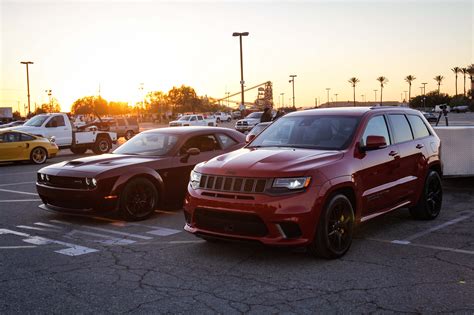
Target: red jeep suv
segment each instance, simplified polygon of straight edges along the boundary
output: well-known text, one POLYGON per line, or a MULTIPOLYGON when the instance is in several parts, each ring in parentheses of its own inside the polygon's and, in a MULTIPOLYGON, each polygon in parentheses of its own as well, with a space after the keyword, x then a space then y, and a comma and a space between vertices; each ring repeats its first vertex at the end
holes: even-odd
POLYGON ((186 222, 185 230, 208 240, 218 238, 257 241, 267 245, 306 246, 311 253, 327 258, 336 258, 345 254, 350 246, 355 225, 399 208, 408 207, 412 216, 418 219, 433 219, 438 216, 442 204, 440 141, 430 125, 419 111, 396 107, 355 108, 318 109, 291 113, 279 119, 268 127, 244 148, 214 158, 198 165, 192 171, 184 208, 186 222))

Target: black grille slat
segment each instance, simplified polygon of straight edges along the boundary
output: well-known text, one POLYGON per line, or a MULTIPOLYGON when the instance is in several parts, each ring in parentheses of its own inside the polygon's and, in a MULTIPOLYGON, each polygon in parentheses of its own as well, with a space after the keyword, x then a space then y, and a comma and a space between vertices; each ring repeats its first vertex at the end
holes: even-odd
POLYGON ((227 176, 215 176, 202 174, 199 186, 203 189, 210 190, 220 191, 224 192, 247 193, 264 193, 267 187, 268 179, 256 178, 247 178, 227 176))
POLYGON ((41 182, 49 186, 61 188, 78 189, 87 189, 87 186, 83 178, 70 177, 56 176, 49 175, 49 179, 50 180, 41 182))

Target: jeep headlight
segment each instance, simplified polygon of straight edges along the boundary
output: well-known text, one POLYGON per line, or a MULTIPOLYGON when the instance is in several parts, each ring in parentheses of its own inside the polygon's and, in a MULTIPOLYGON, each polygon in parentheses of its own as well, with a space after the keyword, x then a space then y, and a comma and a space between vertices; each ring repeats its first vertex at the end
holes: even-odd
POLYGON ((195 170, 192 170, 190 176, 190 183, 192 188, 194 189, 198 189, 201 180, 202 174, 194 171, 195 170))
POLYGON ((311 177, 297 177, 293 178, 275 178, 272 187, 277 188, 286 188, 292 190, 302 189, 308 187, 311 181, 311 177))

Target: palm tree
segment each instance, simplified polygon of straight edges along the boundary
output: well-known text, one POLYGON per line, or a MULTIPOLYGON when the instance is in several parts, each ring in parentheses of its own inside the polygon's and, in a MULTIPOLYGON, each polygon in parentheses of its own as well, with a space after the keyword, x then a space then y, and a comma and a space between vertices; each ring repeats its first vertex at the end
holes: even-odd
POLYGON ((451 70, 455 73, 455 95, 458 95, 457 83, 458 77, 458 73, 462 72, 461 68, 457 67, 453 67, 451 70))
POLYGON ((444 76, 440 75, 437 76, 433 78, 437 83, 438 85, 438 96, 440 93, 440 87, 441 83, 444 79, 444 76))
POLYGON ((387 84, 388 83, 388 79, 386 77, 382 76, 381 76, 376 79, 376 80, 380 82, 381 89, 380 98, 380 106, 382 106, 383 94, 383 90, 384 84, 387 84))
POLYGON ((354 105, 354 107, 356 103, 355 90, 356 84, 360 82, 359 78, 353 77, 348 80, 349 84, 350 83, 353 88, 353 93, 354 105))
POLYGON ((416 80, 416 77, 412 75, 409 75, 405 77, 405 81, 409 84, 409 94, 408 101, 410 104, 411 97, 411 93, 412 81, 416 80))
POLYGON ((464 96, 466 96, 466 76, 468 73, 468 69, 466 68, 461 68, 461 72, 463 73, 464 81, 464 96))
POLYGON ((472 64, 467 67, 467 71, 469 75, 471 82, 471 90, 474 90, 474 64, 472 64))

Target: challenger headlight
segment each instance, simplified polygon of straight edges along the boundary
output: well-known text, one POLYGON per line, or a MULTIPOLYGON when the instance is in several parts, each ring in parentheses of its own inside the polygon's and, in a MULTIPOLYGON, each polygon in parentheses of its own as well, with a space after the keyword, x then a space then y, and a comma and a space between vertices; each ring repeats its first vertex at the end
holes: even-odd
POLYGON ((190 183, 192 188, 195 189, 199 188, 199 186, 201 179, 202 174, 194 171, 195 170, 192 170, 190 176, 190 183))
POLYGON ((311 177, 297 177, 293 178, 275 178, 272 187, 277 188, 286 188, 292 190, 302 189, 308 187, 311 181, 311 177))
POLYGON ((85 178, 85 182, 88 187, 91 188, 95 188, 97 185, 97 180, 94 178, 85 178))

